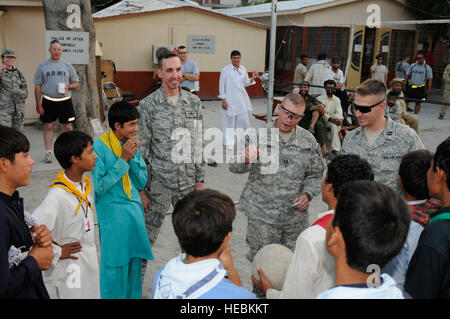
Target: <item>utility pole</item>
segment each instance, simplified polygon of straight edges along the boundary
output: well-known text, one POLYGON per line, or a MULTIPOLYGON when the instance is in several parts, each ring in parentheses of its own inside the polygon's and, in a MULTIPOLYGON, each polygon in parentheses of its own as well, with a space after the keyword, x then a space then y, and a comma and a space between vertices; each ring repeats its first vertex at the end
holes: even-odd
POLYGON ((272 119, 272 110, 273 100, 274 82, 275 60, 275 44, 276 38, 277 16, 277 0, 272 0, 271 24, 270 31, 269 66, 269 81, 268 85, 267 108, 267 124, 271 123, 272 119))

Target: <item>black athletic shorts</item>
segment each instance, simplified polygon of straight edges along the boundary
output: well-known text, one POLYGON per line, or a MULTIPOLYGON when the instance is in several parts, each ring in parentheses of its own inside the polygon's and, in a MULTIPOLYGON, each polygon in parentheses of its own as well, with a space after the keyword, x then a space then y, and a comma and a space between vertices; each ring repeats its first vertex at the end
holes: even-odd
POLYGON ((50 123, 55 122, 57 118, 61 124, 71 123, 75 121, 75 113, 71 98, 67 100, 61 101, 53 101, 43 98, 42 101, 42 106, 44 110, 44 114, 40 116, 40 120, 45 123, 50 123))
POLYGON ((408 85, 407 96, 409 98, 420 100, 427 97, 427 92, 426 94, 427 87, 425 86, 414 88, 408 85))

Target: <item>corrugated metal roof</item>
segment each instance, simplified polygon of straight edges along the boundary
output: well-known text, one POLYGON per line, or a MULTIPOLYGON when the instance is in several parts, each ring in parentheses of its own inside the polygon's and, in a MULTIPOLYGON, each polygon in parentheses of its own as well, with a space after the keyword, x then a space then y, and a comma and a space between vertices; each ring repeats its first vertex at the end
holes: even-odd
MULTIPOLYGON (((265 4, 254 5, 224 9, 219 9, 213 10, 216 12, 233 16, 247 16, 261 14, 270 14, 272 10, 272 3, 263 3, 265 4)), ((293 1, 285 1, 277 2, 277 12, 280 13, 284 11, 288 11, 299 10, 307 7, 333 2, 338 0, 295 0, 293 1)))
POLYGON ((206 7, 201 6, 195 2, 187 0, 181 1, 183 0, 124 0, 93 14, 93 19, 99 19, 124 16, 129 15, 136 15, 149 13, 186 7, 190 7, 210 14, 222 16, 236 21, 258 26, 265 28, 269 27, 265 24, 249 20, 244 18, 232 16, 225 13, 220 13, 206 7))
POLYGON ((163 10, 185 6, 194 6, 192 2, 187 2, 175 0, 124 0, 104 9, 93 14, 93 18, 101 18, 124 15, 156 11, 163 10))

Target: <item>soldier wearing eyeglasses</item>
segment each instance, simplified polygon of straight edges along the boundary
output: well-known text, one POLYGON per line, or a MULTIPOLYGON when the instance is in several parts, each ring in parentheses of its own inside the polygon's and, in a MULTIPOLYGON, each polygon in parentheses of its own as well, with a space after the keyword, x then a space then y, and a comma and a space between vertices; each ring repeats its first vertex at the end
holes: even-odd
POLYGON ((267 143, 260 142, 259 146, 249 145, 236 156, 234 162, 229 164, 229 170, 234 173, 241 174, 249 172, 248 180, 240 197, 239 208, 248 217, 247 240, 250 249, 246 257, 251 262, 259 249, 269 244, 280 244, 294 250, 297 237, 309 224, 309 214, 308 209, 310 201, 321 192, 321 180, 325 167, 320 146, 311 133, 297 125, 303 115, 305 108, 305 99, 297 93, 290 93, 283 99, 278 111, 278 117, 275 122, 269 124, 268 129, 277 128, 279 133, 279 141, 272 141, 269 133, 267 143), (260 149, 266 146, 272 150, 277 148, 273 143, 278 143, 278 151, 279 165, 278 170, 268 173, 264 171, 264 160, 259 157, 260 149))
POLYGON ((386 100, 386 87, 382 82, 375 79, 368 79, 362 83, 357 87, 353 105, 355 115, 361 127, 347 133, 343 141, 342 148, 342 153, 352 154, 356 154, 370 163, 374 172, 375 180, 387 185, 399 191, 400 189, 398 182, 398 171, 402 156, 411 151, 425 148, 421 140, 415 131, 409 127, 396 122, 385 116, 386 100))

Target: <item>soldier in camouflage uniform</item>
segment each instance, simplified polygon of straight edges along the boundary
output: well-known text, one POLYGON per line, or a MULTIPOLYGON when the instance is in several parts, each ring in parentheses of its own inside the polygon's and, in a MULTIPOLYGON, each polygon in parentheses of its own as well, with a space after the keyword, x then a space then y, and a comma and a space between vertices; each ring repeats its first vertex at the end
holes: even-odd
MULTIPOLYGON (((443 102, 446 103, 450 103, 450 64, 448 64, 445 69, 443 75, 443 80, 445 84, 445 86, 443 94, 443 102)), ((446 113, 448 106, 442 106, 440 112, 439 119, 443 119, 446 113)))
POLYGON ((138 109, 141 116, 139 122, 139 137, 141 141, 141 153, 147 164, 149 180, 145 191, 140 192, 144 207, 147 213, 150 205, 150 211, 146 216, 146 228, 151 244, 154 244, 170 205, 174 205, 189 192, 195 189, 199 190, 203 188, 205 173, 205 164, 203 160, 198 158, 198 154, 202 154, 202 142, 198 142, 203 133, 203 119, 201 101, 197 96, 179 88, 182 75, 181 63, 179 57, 173 53, 167 53, 160 58, 157 72, 163 83, 162 87, 139 102, 138 109), (191 148, 194 154, 188 163, 177 163, 172 157, 172 151, 179 141, 170 139, 175 129, 188 129, 190 136, 191 148))
POLYGON ((20 71, 14 67, 14 62, 16 57, 14 49, 4 48, 2 51, 1 59, 3 64, 0 68, 0 124, 3 125, 12 127, 23 132, 25 100, 28 95, 26 80, 20 71))
POLYGON ((257 160, 251 159, 251 147, 257 148, 253 145, 247 146, 244 153, 235 157, 234 162, 229 164, 229 171, 239 174, 250 172, 247 182, 240 198, 239 207, 248 217, 247 236, 246 240, 250 249, 246 257, 251 262, 259 249, 269 244, 282 244, 294 251, 297 237, 303 230, 309 226, 308 220, 309 216, 308 207, 311 200, 320 192, 322 179, 325 168, 320 147, 311 133, 297 125, 302 116, 305 109, 305 99, 297 93, 290 93, 284 99, 280 107, 278 119, 268 126, 268 130, 275 128, 279 129, 280 139, 272 140, 272 135, 268 133, 267 145, 259 144, 259 150, 265 147, 273 149, 273 143, 279 143, 279 166, 277 171, 270 174, 264 173, 263 169, 266 164, 262 163, 261 156, 257 160), (292 204, 302 200, 297 206, 291 207, 292 204), (243 156, 243 160, 238 160, 239 156, 243 156))
POLYGON ((395 122, 384 116, 386 105, 386 89, 383 83, 375 79, 369 79, 360 84, 356 89, 355 99, 354 100, 355 114, 361 127, 347 133, 343 141, 342 152, 349 154, 355 154, 368 161, 372 168, 375 176, 375 180, 393 188, 395 190, 400 191, 398 180, 398 171, 402 156, 411 151, 425 148, 421 140, 414 130, 402 124, 395 122))

